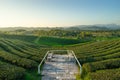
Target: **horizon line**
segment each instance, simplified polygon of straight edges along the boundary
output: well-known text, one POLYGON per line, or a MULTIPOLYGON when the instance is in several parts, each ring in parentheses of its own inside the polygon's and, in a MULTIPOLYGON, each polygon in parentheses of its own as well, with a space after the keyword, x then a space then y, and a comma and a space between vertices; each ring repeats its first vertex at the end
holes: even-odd
POLYGON ((62 26, 0 26, 0 28, 13 28, 17 27, 30 28, 57 28, 64 27, 68 27, 81 26, 88 26, 101 25, 120 25, 120 24, 112 23, 107 24, 103 23, 105 24, 87 24, 75 25, 62 26))

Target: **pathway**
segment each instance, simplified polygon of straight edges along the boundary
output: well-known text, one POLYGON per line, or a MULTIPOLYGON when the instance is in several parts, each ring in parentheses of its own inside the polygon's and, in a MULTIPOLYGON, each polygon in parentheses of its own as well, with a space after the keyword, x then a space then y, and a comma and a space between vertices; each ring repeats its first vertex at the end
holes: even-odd
POLYGON ((43 66, 42 73, 41 72, 42 76, 42 80, 76 80, 76 75, 79 74, 78 65, 77 67, 76 61, 73 55, 69 54, 65 54, 59 55, 61 54, 55 54, 49 53, 45 62, 43 66))

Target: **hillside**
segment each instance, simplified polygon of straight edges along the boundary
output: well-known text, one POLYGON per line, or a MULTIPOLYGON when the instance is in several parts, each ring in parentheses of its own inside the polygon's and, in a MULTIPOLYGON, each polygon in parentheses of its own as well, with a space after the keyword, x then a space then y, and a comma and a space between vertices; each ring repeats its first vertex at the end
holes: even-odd
POLYGON ((41 47, 37 46, 32 43, 29 43, 28 40, 28 38, 26 38, 26 41, 24 37, 24 41, 16 39, 11 39, 6 37, 6 38, 1 37, 0 40, 0 80, 5 80, 3 79, 12 80, 27 80, 25 79, 29 80, 33 80, 35 79, 37 80, 39 78, 36 73, 37 71, 37 67, 46 52, 46 50, 41 50, 41 47), (33 74, 34 72, 34 76, 33 74))
POLYGON ((40 62, 44 56, 47 51, 53 49, 66 49, 73 50, 75 53, 78 59, 82 65, 82 69, 83 69, 81 76, 82 80, 91 80, 89 79, 96 80, 119 80, 120 76, 120 39, 118 39, 106 40, 82 43, 77 42, 77 40, 71 39, 56 38, 50 37, 40 37, 34 36, 16 35, 5 35, 1 34, 0 37, 0 80, 5 80, 3 79, 12 80, 16 80, 20 79, 25 80, 39 80, 40 78, 41 77, 37 75, 37 67, 40 62), (39 45, 34 42, 38 39, 39 45), (43 42, 44 45, 48 45, 49 46, 41 46, 43 42), (65 45, 63 46, 58 46, 56 45, 65 45), (49 42, 50 43, 50 47, 49 44, 49 42))
POLYGON ((87 79, 87 78, 90 79, 92 78, 92 80, 119 80, 120 76, 120 68, 119 70, 120 66, 120 40, 109 40, 107 41, 97 42, 86 44, 81 46, 77 45, 77 46, 70 47, 67 49, 72 49, 76 53, 77 57, 81 63, 83 68, 83 74, 81 76, 82 78, 87 79))

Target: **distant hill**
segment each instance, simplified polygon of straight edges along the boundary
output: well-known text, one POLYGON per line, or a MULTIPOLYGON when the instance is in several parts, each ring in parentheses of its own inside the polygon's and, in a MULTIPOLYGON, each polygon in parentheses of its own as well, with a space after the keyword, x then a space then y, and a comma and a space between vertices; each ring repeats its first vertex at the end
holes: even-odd
POLYGON ((104 27, 105 27, 109 29, 114 30, 120 29, 120 25, 114 24, 105 24, 107 25, 103 24, 99 24, 95 26, 104 27))
POLYGON ((72 30, 110 30, 106 27, 100 27, 96 26, 92 25, 94 26, 83 26, 85 27, 81 26, 76 26, 67 28, 65 29, 72 30))
POLYGON ((71 26, 63 29, 74 30, 120 30, 120 25, 112 24, 97 24, 95 25, 83 25, 71 26))
POLYGON ((61 27, 10 27, 4 28, 0 28, 0 31, 10 31, 23 30, 29 31, 34 30, 51 30, 52 28, 52 30, 56 29, 63 30, 93 30, 91 31, 98 30, 120 30, 120 25, 114 24, 97 24, 95 25, 77 25, 73 26, 61 27))
POLYGON ((15 31, 24 30, 28 31, 37 30, 50 30, 52 28, 44 27, 7 27, 3 28, 4 27, 0 28, 0 31, 15 31))

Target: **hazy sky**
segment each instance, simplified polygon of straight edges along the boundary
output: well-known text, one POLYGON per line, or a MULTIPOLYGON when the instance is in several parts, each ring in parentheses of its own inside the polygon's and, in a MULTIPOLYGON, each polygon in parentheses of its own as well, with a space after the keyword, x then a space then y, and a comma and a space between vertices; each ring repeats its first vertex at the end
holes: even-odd
POLYGON ((111 23, 120 24, 120 0, 0 0, 0 27, 19 26, 27 26, 25 27, 40 26, 44 27, 51 26, 56 27, 60 26, 79 25, 103 24, 107 24, 111 23))

